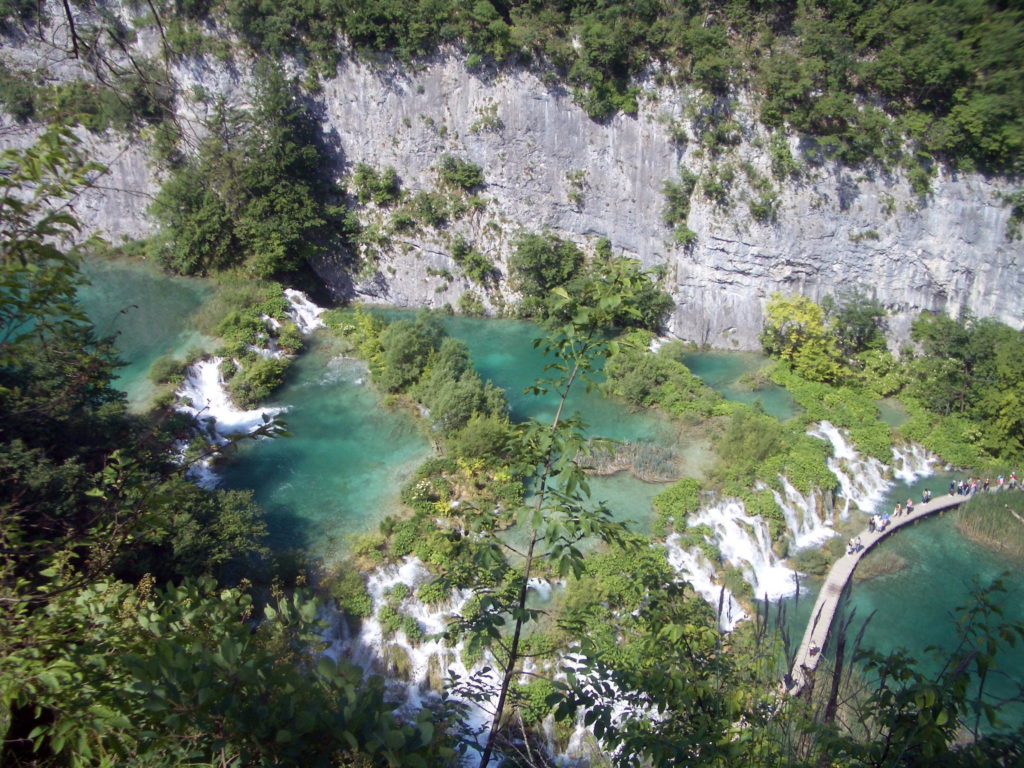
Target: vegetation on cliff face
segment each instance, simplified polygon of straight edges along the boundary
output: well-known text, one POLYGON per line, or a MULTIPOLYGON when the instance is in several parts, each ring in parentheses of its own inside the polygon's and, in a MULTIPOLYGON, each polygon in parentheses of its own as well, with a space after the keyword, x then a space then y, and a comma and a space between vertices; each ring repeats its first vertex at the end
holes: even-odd
POLYGON ((150 209, 162 226, 150 248, 165 265, 181 274, 208 274, 237 267, 254 277, 264 278, 300 270, 309 259, 327 250, 335 251, 350 231, 340 201, 340 191, 327 180, 316 128, 279 69, 268 65, 259 69, 253 109, 245 112, 221 108, 211 126, 213 133, 203 141, 195 158, 180 158, 150 209))
MULTIPOLYGON (((934 0, 805 0, 772 4, 704 1, 683 4, 663 1, 553 2, 542 0, 526 3, 481 0, 470 4, 449 0, 350 0, 314 3, 237 0, 184 4, 161 1, 138 11, 143 24, 160 24, 165 53, 231 55, 224 33, 229 30, 254 52, 274 59, 293 54, 329 75, 343 55, 342 39, 366 57, 388 52, 407 62, 430 55, 449 43, 461 47, 471 68, 525 63, 543 70, 551 80, 566 82, 591 116, 602 120, 620 111, 632 114, 638 110, 637 77, 652 71, 665 82, 696 85, 708 98, 698 109, 699 140, 706 145, 731 120, 728 97, 743 85, 757 92, 761 119, 768 127, 787 127, 817 140, 810 153, 849 163, 906 163, 923 189, 936 159, 962 167, 1001 171, 1020 170, 1024 148, 1024 13, 997 0, 941 2, 934 0)), ((107 37, 124 45, 135 33, 115 14, 106 11, 80 26, 77 45, 91 55, 107 37)), ((10 2, 0 9, 0 21, 9 28, 32 28, 38 9, 10 2)), ((32 114, 34 97, 6 91, 3 99, 20 115, 32 114)))

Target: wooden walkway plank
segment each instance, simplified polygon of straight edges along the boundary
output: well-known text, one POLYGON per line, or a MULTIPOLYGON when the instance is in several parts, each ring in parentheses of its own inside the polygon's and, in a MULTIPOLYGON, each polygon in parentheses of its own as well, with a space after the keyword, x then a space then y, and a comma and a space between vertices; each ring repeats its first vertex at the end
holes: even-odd
POLYGON ((963 504, 971 499, 972 495, 945 495, 915 506, 912 513, 890 518, 890 523, 884 531, 869 532, 866 528, 859 536, 863 547, 860 551, 842 556, 834 563, 819 593, 790 674, 792 681, 788 691, 789 695, 797 695, 807 683, 808 673, 813 672, 821 657, 841 595, 861 558, 877 543, 894 531, 919 519, 963 504), (812 647, 818 649, 811 654, 812 647))

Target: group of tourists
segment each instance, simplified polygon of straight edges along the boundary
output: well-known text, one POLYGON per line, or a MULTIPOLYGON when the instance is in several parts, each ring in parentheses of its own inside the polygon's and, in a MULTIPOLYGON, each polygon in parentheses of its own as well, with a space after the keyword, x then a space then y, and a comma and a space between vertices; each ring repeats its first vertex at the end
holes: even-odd
POLYGON ((863 544, 861 543, 860 536, 856 536, 848 542, 847 550, 847 554, 855 554, 863 550, 864 548, 863 544))
POLYGON ((891 516, 887 513, 873 515, 868 522, 868 528, 870 533, 881 532, 885 530, 891 524, 891 516))
POLYGON ((991 489, 998 490, 1008 489, 1012 490, 1018 488, 1018 473, 1014 471, 1007 477, 1001 474, 997 476, 994 486, 989 478, 980 479, 974 477, 958 481, 951 481, 949 487, 949 494, 966 496, 975 494, 980 490, 987 492, 991 489))

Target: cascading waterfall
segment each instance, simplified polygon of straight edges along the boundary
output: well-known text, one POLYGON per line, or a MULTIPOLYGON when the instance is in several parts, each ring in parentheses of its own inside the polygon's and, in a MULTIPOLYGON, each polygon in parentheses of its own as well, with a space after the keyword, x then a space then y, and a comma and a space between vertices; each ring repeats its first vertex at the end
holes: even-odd
POLYGON ((289 288, 283 291, 289 302, 288 313, 295 323, 300 333, 306 335, 319 328, 324 327, 324 323, 320 316, 326 310, 313 303, 303 292, 289 288))
MULTIPOLYGON (((243 411, 236 407, 229 394, 220 372, 221 356, 194 363, 188 368, 184 382, 175 393, 178 399, 175 410, 190 415, 199 426, 203 439, 212 445, 224 445, 233 437, 249 434, 283 412, 282 408, 265 407, 243 411)), ((324 325, 319 315, 325 310, 312 303, 301 291, 286 288, 285 295, 289 302, 287 310, 301 333, 307 334, 324 325)), ((211 488, 217 486, 218 478, 209 461, 202 461, 189 468, 189 477, 201 487, 211 488)), ((255 352, 265 358, 284 356, 268 333, 265 347, 250 347, 255 352)), ((268 316, 263 320, 271 330, 279 328, 281 324, 268 316)), ((184 456, 185 445, 178 448, 184 456)))
MULTIPOLYGON (((800 493, 785 476, 779 476, 783 487, 783 493, 770 489, 774 499, 783 513, 793 546, 797 549, 819 546, 835 535, 835 531, 822 518, 819 514, 823 504, 820 492, 814 491, 806 495, 800 493)), ((764 486, 757 489, 763 490, 764 486)))
POLYGON ((935 472, 935 467, 939 465, 940 459, 922 446, 912 443, 892 446, 893 464, 893 473, 896 478, 908 484, 912 483, 920 477, 931 475, 935 472))
MULTIPOLYGON (((470 669, 465 665, 462 654, 464 647, 461 641, 451 646, 439 638, 451 620, 462 611, 473 593, 469 590, 455 590, 448 599, 437 605, 427 605, 415 597, 416 588, 433 580, 434 576, 417 557, 409 556, 399 565, 384 566, 369 574, 366 586, 372 601, 372 614, 361 621, 359 632, 351 636, 343 619, 335 608, 323 617, 329 625, 324 637, 328 644, 325 654, 335 659, 346 658, 370 674, 375 670, 386 671, 387 663, 401 653, 405 660, 403 680, 388 679, 389 692, 402 701, 397 711, 416 712, 424 706, 428 697, 437 695, 433 688, 453 675, 462 681, 471 678, 495 692, 494 699, 480 703, 464 700, 469 710, 463 722, 467 732, 482 732, 489 726, 501 679, 499 666, 488 653, 470 669), (401 615, 414 618, 426 637, 416 643, 401 629, 387 634, 378 618, 379 610, 389 603, 389 593, 399 585, 408 586, 408 595, 402 598, 397 609, 401 615)), ((559 584, 532 577, 528 585, 535 599, 545 603, 559 584)), ((468 754, 465 763, 475 765, 474 754, 468 754)), ((530 672, 530 663, 528 659, 525 668, 530 672)))
POLYGON ((852 504, 861 512, 870 513, 875 511, 883 499, 887 490, 891 484, 891 470, 876 458, 861 456, 840 430, 828 421, 821 421, 806 433, 830 443, 833 449, 833 455, 827 462, 829 468, 837 478, 840 488, 839 495, 843 502, 839 505, 840 517, 846 520, 852 504))
POLYGON ((715 580, 717 576, 714 566, 698 548, 683 549, 680 534, 672 534, 666 541, 667 555, 669 563, 678 573, 683 574, 691 585, 707 602, 716 607, 721 603, 722 609, 718 617, 719 628, 724 631, 731 631, 741 621, 749 617, 729 590, 717 584, 715 580))
MULTIPOLYGON (((765 595, 772 601, 792 594, 796 591, 798 574, 784 565, 773 553, 767 526, 763 520, 748 515, 740 500, 722 500, 711 506, 705 507, 687 519, 688 527, 707 526, 713 531, 710 541, 720 552, 724 563, 741 569, 759 599, 765 595)), ((827 420, 815 425, 808 434, 831 443, 834 452, 827 465, 837 478, 840 486, 840 514, 845 520, 852 506, 866 513, 874 512, 892 485, 892 477, 908 482, 933 472, 937 459, 920 446, 909 444, 892 447, 893 465, 889 467, 874 458, 861 456, 843 432, 827 420)), ((803 495, 784 477, 780 477, 782 491, 771 489, 774 500, 783 512, 792 550, 818 546, 836 534, 823 516, 824 497, 818 491, 803 495)), ((718 606, 723 594, 713 565, 698 547, 682 548, 683 537, 675 534, 666 541, 668 561, 712 606, 718 606)), ((747 615, 731 594, 726 594, 719 622, 723 630, 730 630, 747 615)))

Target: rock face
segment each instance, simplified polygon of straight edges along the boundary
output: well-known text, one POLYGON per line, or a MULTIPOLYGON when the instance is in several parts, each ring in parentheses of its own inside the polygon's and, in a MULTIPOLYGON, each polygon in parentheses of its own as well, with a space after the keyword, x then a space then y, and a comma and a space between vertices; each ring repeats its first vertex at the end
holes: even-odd
MULTIPOLYGON (((450 233, 458 232, 502 266, 518 233, 547 229, 587 247, 601 237, 648 266, 666 266, 666 286, 677 302, 668 330, 678 337, 725 348, 756 349, 764 304, 773 291, 805 294, 817 299, 857 285, 875 296, 893 312, 891 327, 895 340, 906 336, 909 318, 923 309, 958 313, 962 308, 1021 327, 1024 300, 1024 246, 1005 237, 1010 210, 998 196, 1014 188, 1003 180, 939 172, 927 197, 914 194, 905 178, 823 164, 803 167, 798 179, 772 179, 770 139, 741 100, 729 107, 737 140, 714 155, 695 141, 679 142, 680 126, 693 136, 700 121, 723 105, 703 102, 698 94, 647 87, 638 117, 619 115, 603 125, 590 120, 570 95, 524 71, 485 76, 469 72, 456 57, 444 57, 414 69, 379 69, 347 59, 323 86, 314 105, 342 176, 359 162, 397 168, 405 190, 434 189, 437 162, 444 153, 466 158, 484 169, 486 207, 451 225, 451 231, 392 238, 373 268, 356 277, 344 273, 330 257, 316 267, 337 296, 420 307, 453 304, 469 286, 449 256, 450 233), (678 180, 683 167, 701 176, 692 196, 688 225, 697 238, 688 249, 676 244, 663 219, 665 180, 678 180), (749 205, 768 184, 776 199, 774 215, 758 222, 749 205), (724 205, 704 192, 705 182, 731 178, 724 205)), ((112 171, 78 206, 79 216, 112 238, 143 235, 150 226, 144 210, 159 181, 145 159, 145 147, 111 138, 101 149, 112 171)), ((197 85, 234 103, 246 102, 247 72, 214 61, 192 60, 176 64, 173 73, 184 95, 197 85)), ((185 124, 199 127, 205 107, 182 97, 179 107, 185 124)), ((483 299, 490 308, 511 297, 506 286, 483 299)), ((802 153, 793 138, 789 146, 799 165, 802 153)), ((18 143, 6 130, 0 141, 18 143)))

